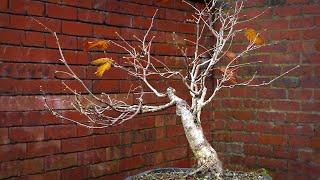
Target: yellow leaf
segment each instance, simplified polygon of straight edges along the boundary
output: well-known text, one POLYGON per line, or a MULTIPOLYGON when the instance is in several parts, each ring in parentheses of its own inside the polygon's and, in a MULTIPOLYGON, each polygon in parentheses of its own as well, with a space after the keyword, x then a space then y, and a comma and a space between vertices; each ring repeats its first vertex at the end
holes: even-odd
POLYGON ((97 76, 102 77, 105 71, 107 71, 111 68, 112 62, 113 61, 109 61, 105 63, 98 67, 96 72, 95 73, 97 76))
POLYGON ((108 62, 111 62, 111 64, 113 60, 109 58, 100 58, 98 59, 97 59, 91 62, 92 65, 99 65, 104 64, 108 62))
POLYGON ((257 45, 263 45, 265 42, 263 38, 262 38, 260 34, 258 34, 256 30, 252 28, 248 28, 248 30, 247 28, 245 34, 247 38, 250 42, 254 42, 257 45))
POLYGON ((97 40, 95 41, 91 41, 93 42, 88 41, 85 45, 85 49, 86 51, 91 49, 93 48, 97 48, 101 50, 106 50, 110 45, 110 41, 104 40, 97 40))

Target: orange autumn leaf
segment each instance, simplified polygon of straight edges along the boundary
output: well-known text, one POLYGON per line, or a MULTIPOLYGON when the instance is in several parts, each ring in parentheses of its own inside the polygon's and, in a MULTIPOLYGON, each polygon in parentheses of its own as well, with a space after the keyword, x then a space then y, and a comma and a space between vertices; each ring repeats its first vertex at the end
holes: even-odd
POLYGON ((95 41, 91 41, 93 42, 87 41, 89 42, 85 43, 85 49, 86 51, 94 48, 97 48, 101 50, 106 50, 110 45, 110 41, 104 40, 97 40, 95 41))
POLYGON ((91 62, 91 64, 96 65, 100 65, 97 69, 95 73, 97 76, 102 77, 106 70, 107 72, 111 67, 113 60, 108 58, 101 58, 96 60, 95 60, 91 62))
POLYGON ((235 59, 237 55, 234 53, 230 51, 227 51, 226 54, 227 57, 231 60, 235 59))
POLYGON ((247 28, 249 29, 246 29, 245 33, 246 37, 249 41, 250 42, 252 43, 253 42, 257 45, 262 45, 266 42, 265 41, 261 36, 262 35, 258 34, 256 30, 252 28, 247 28))
POLYGON ((315 45, 315 49, 320 52, 320 39, 315 45))
POLYGON ((231 78, 229 79, 232 83, 236 84, 237 82, 237 77, 236 72, 235 74, 233 70, 235 69, 229 68, 228 69, 224 66, 220 66, 222 67, 217 68, 221 73, 225 73, 231 78))

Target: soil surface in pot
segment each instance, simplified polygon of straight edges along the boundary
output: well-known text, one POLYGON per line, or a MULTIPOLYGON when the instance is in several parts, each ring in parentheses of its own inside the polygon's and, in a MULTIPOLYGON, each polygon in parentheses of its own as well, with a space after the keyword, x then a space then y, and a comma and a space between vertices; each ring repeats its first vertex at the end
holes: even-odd
MULTIPOLYGON (((151 170, 151 172, 144 174, 140 176, 133 177, 132 180, 187 180, 213 180, 217 178, 211 177, 187 177, 188 173, 189 172, 184 171, 168 172, 152 172, 151 170)), ((224 180, 271 180, 270 176, 266 175, 265 172, 242 172, 225 170, 223 175, 222 178, 224 180)))

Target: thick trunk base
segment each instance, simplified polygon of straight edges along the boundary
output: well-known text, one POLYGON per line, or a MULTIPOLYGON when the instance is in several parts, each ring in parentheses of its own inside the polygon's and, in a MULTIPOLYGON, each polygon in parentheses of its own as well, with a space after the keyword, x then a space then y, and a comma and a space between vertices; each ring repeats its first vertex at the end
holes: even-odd
POLYGON ((197 161, 198 161, 196 169, 191 174, 190 172, 190 177, 196 176, 194 177, 208 177, 217 179, 221 179, 223 171, 222 169, 222 165, 221 161, 217 158, 217 156, 216 152, 212 149, 215 152, 212 152, 212 154, 200 157, 196 157, 197 161))

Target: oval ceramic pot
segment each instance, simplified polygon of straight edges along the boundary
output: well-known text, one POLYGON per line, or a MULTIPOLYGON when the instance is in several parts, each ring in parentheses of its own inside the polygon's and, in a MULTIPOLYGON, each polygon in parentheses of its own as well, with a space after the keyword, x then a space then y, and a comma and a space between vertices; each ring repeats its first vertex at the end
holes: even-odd
MULTIPOLYGON (((133 180, 134 178, 138 178, 144 176, 145 174, 152 173, 165 173, 182 172, 187 173, 192 171, 194 169, 190 168, 160 168, 156 169, 150 170, 137 174, 137 175, 130 176, 124 179, 127 180, 133 180)), ((270 176, 266 175, 263 178, 263 180, 272 180, 272 178, 270 176)))

